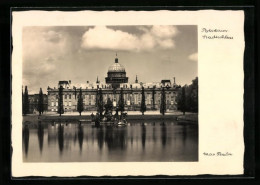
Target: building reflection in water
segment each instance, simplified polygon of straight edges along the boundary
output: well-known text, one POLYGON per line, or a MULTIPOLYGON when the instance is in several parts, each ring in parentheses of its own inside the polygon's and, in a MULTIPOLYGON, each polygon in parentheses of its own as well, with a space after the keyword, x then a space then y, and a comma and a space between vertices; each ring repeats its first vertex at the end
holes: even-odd
POLYGON ((142 123, 141 128, 142 126, 141 132, 141 136, 142 148, 145 149, 146 135, 146 127, 144 123, 142 123))
POLYGON ((157 139, 156 136, 156 131, 155 122, 153 122, 153 130, 152 135, 153 143, 155 144, 157 139))
POLYGON ((28 125, 25 125, 23 129, 23 135, 22 133, 24 147, 25 151, 25 156, 27 157, 29 146, 29 137, 30 133, 28 125))
POLYGON ((131 128, 130 133, 130 138, 131 146, 133 146, 133 126, 131 124, 130 130, 131 128))
POLYGON ((161 137, 162 147, 165 148, 167 137, 166 124, 163 122, 161 125, 161 137))
POLYGON ((79 124, 78 129, 78 138, 79 144, 80 152, 81 154, 82 148, 84 135, 83 128, 81 124, 79 124))
POLYGON ((57 132, 56 127, 54 123, 50 124, 48 126, 48 132, 47 136, 48 146, 48 148, 51 143, 55 143, 56 141, 56 136, 57 132))
POLYGON ((187 135, 187 127, 185 123, 183 126, 183 127, 182 131, 183 130, 182 135, 183 145, 185 149, 187 135))
POLYGON ((105 137, 105 141, 109 151, 113 150, 122 149, 120 150, 125 150, 127 146, 126 141, 127 136, 126 129, 123 127, 117 127, 107 126, 106 128, 105 137))
POLYGON ((27 161, 33 160, 35 161, 38 156, 40 161, 47 161, 53 157, 51 156, 58 157, 59 155, 61 161, 75 161, 79 160, 90 161, 98 161, 103 160, 112 161, 116 160, 137 161, 147 161, 157 159, 160 161, 177 159, 177 161, 186 159, 197 160, 196 155, 197 150, 196 145, 198 141, 197 136, 197 127, 181 124, 173 124, 166 122, 133 123, 127 126, 105 126, 94 127, 89 124, 65 123, 58 123, 54 124, 50 123, 38 122, 37 130, 29 125, 24 125, 23 130, 23 146, 24 160, 27 161), (36 148, 39 152, 39 156, 35 155, 29 155, 34 153, 36 148), (29 142, 29 134, 32 141, 35 137, 36 141, 29 142), (151 151, 155 151, 155 153, 150 155, 151 151), (47 136, 47 142, 43 141, 47 136), (162 160, 160 156, 166 157, 162 160), (45 134, 45 128, 47 132, 45 134))
POLYGON ((38 133, 38 139, 39 145, 40 153, 42 153, 43 146, 44 136, 44 128, 41 122, 42 121, 38 121, 38 130, 37 135, 38 133))
POLYGON ((60 123, 58 126, 58 142, 60 154, 62 154, 62 153, 64 146, 64 126, 60 123))
POLYGON ((74 135, 73 142, 74 146, 75 146, 78 136, 77 132, 75 132, 74 135))
POLYGON ((102 126, 98 128, 97 133, 97 141, 99 149, 102 150, 104 142, 104 130, 102 126))

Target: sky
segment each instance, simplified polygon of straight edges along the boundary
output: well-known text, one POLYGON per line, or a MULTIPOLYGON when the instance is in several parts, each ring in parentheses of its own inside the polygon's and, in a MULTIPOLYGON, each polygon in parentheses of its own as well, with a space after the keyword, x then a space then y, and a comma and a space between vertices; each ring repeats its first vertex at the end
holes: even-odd
POLYGON ((197 29, 196 25, 161 26, 159 25, 143 26, 66 26, 24 27, 22 39, 23 48, 23 85, 28 87, 29 94, 38 93, 41 87, 44 93, 47 93, 47 87, 56 87, 59 80, 71 80, 73 84, 84 84, 86 81, 95 82, 98 77, 101 82, 105 82, 109 66, 113 64, 117 53, 118 61, 126 68, 126 74, 129 78, 129 83, 133 83, 137 74, 139 82, 159 82, 163 79, 170 79, 172 82, 174 76, 176 79, 176 83, 180 85, 191 84, 192 80, 198 76, 198 52, 197 29))

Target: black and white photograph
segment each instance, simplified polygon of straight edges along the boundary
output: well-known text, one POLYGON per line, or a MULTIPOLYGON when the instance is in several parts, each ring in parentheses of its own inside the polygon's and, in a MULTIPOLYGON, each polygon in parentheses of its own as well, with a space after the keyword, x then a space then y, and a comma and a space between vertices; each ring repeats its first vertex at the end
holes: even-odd
POLYGON ((24 27, 22 34, 22 80, 23 146, 23 162, 163 162, 172 161, 177 162, 198 161, 198 65, 198 48, 197 25, 148 25, 129 26, 66 26, 24 27))
POLYGON ((243 101, 244 93, 244 73, 243 69, 245 44, 244 39, 244 11, 223 11, 211 10, 189 11, 70 11, 36 11, 18 11, 12 13, 12 38, 13 42, 12 63, 12 176, 17 177, 37 176, 44 177, 114 176, 199 175, 207 174, 220 175, 235 175, 242 174, 245 148, 244 141, 243 101))

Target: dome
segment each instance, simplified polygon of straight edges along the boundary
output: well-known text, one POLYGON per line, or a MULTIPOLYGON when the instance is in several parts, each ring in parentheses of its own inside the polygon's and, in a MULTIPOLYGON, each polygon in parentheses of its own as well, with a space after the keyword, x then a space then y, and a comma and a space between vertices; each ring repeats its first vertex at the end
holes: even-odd
POLYGON ((115 63, 111 65, 108 69, 108 72, 125 72, 125 69, 123 65, 119 64, 117 59, 116 59, 115 63))

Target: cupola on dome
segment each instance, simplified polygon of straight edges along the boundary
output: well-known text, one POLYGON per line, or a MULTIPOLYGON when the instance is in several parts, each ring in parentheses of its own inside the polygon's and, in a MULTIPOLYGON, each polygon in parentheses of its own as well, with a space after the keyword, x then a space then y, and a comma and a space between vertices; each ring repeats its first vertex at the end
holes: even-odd
POLYGON ((128 77, 126 77, 126 73, 125 68, 124 66, 118 63, 118 59, 116 56, 115 61, 115 63, 111 65, 108 69, 107 76, 105 79, 107 84, 112 84, 112 87, 115 88, 119 88, 121 83, 128 83, 128 77))
POLYGON ((115 63, 110 66, 109 65, 108 72, 125 72, 125 70, 124 66, 118 63, 118 58, 116 58, 115 61, 115 63))

